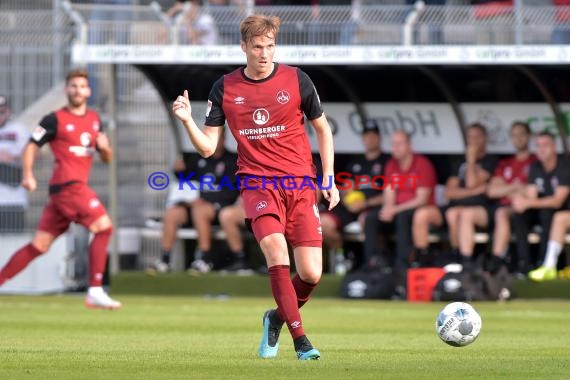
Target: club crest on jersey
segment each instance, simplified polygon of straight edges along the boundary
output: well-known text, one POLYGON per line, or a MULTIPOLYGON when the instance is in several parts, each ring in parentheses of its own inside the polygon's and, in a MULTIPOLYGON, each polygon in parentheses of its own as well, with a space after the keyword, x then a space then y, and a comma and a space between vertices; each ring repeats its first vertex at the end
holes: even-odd
POLYGON ((283 104, 285 104, 289 102, 290 98, 290 96, 288 92, 284 90, 280 90, 277 94, 277 96, 276 98, 278 103, 283 104))
POLYGON ((97 208, 100 204, 99 200, 97 198, 93 198, 89 200, 89 208, 97 208))
POLYGON ((71 132, 74 131, 75 127, 73 124, 67 124, 65 127, 65 128, 67 132, 71 132))
POLYGON ((266 109, 262 108, 258 108, 260 109, 256 109, 253 113, 253 120, 256 125, 265 125, 269 120, 269 113, 266 109))
POLYGON ((260 211, 266 208, 267 206, 267 202, 265 201, 260 201, 256 206, 256 211, 260 211))
POLYGON ((95 131, 99 131, 100 129, 100 125, 98 121, 94 121, 92 125, 93 130, 95 131))

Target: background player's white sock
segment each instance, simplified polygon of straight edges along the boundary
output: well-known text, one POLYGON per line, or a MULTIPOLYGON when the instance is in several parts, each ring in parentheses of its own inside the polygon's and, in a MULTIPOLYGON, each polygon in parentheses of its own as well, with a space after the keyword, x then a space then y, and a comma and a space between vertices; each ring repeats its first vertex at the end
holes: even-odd
POLYGON ((103 288, 99 286, 100 287, 93 287, 93 286, 88 288, 88 294, 92 296, 96 296, 101 294, 102 292, 103 294, 103 288))
POLYGON ((547 246, 546 254, 543 265, 544 266, 548 268, 555 268, 557 265, 559 255, 562 249, 562 245, 559 243, 555 241, 551 240, 549 240, 547 246))

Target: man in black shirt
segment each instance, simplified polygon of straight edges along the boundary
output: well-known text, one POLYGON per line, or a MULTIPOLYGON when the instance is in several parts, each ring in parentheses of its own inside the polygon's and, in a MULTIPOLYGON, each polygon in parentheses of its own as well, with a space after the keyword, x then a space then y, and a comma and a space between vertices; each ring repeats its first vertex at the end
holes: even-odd
MULTIPOLYGON (((383 175, 385 166, 390 156, 381 151, 381 139, 379 127, 375 120, 369 119, 364 123, 362 131, 362 142, 364 149, 364 154, 354 155, 345 168, 345 172, 338 173, 337 177, 342 175, 347 180, 351 179, 351 188, 342 192, 341 201, 337 207, 330 211, 323 211, 320 215, 324 241, 328 249, 342 256, 343 241, 342 234, 345 227, 353 222, 358 221, 362 227, 365 215, 368 209, 382 206, 382 189, 385 182, 380 178, 376 178, 373 185, 372 179, 377 176, 383 175), (360 180, 357 190, 354 181, 357 176, 366 176, 370 181, 360 180)), ((340 190, 344 184, 348 187, 348 182, 338 186, 340 190)))
MULTIPOLYGON (((519 262, 519 268, 526 268, 525 273, 533 266, 530 259, 528 236, 531 225, 539 224, 541 228, 540 239, 540 253, 544 254, 546 247, 554 213, 568 208, 568 199, 570 192, 570 164, 567 159, 562 159, 557 156, 555 137, 548 132, 541 132, 536 139, 536 155, 539 160, 531 166, 526 189, 524 195, 515 196, 511 202, 515 212, 513 220, 514 231, 516 236, 517 253, 519 262)), ((556 277, 556 270, 549 265, 548 267, 543 266, 534 271, 528 273, 530 278, 536 281, 550 280, 556 277)))
POLYGON ((443 207, 431 206, 425 206, 418 210, 414 216, 413 225, 413 235, 417 261, 423 266, 433 265, 431 255, 428 251, 429 226, 443 227, 445 221, 448 229, 450 245, 455 254, 460 253, 464 269, 468 271, 476 268, 472 260, 473 236, 460 236, 460 226, 462 218, 469 219, 470 224, 475 225, 485 224, 493 218, 488 216, 488 210, 489 200, 486 195, 487 184, 493 173, 497 162, 496 157, 488 154, 486 149, 487 139, 487 131, 485 127, 477 122, 469 126, 467 130, 467 144, 465 156, 465 161, 461 162, 454 171, 455 175, 448 179, 445 186, 445 194, 450 204, 443 207), (473 214, 479 219, 473 222, 473 214))

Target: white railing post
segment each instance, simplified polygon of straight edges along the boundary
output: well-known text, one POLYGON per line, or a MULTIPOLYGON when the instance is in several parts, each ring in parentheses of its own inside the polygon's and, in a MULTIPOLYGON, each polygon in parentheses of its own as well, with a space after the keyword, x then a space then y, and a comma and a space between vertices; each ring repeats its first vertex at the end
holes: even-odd
POLYGON ((407 16, 404 22, 403 29, 403 45, 409 46, 414 44, 414 28, 420 15, 424 9, 425 5, 424 1, 420 0, 414 3, 413 9, 407 16))
POLYGON ((77 26, 77 30, 76 43, 83 45, 86 45, 88 41, 88 31, 87 24, 83 17, 79 13, 73 9, 71 2, 67 0, 62 2, 62 8, 77 26))

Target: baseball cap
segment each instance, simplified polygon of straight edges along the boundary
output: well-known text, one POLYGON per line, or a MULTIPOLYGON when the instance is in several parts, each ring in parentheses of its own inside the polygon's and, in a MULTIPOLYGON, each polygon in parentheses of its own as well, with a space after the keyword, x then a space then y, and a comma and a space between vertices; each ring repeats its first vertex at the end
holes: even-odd
POLYGON ((364 134, 368 132, 373 132, 379 134, 380 134, 380 130, 376 120, 372 119, 367 119, 364 123, 363 125, 362 134, 364 134))

